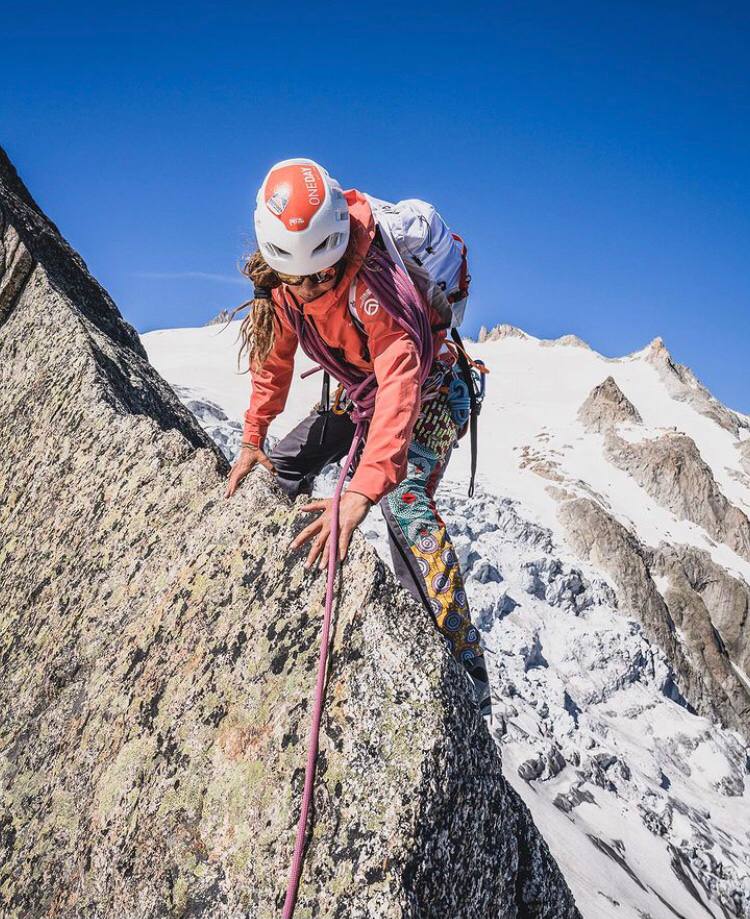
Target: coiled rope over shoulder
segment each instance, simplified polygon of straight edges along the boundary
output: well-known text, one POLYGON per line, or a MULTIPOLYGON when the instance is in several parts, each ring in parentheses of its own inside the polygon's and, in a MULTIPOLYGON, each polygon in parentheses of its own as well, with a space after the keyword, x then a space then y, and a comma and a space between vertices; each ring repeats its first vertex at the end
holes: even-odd
MULTIPOLYGON (((420 385, 424 384, 430 370, 433 354, 433 339, 429 319, 429 310, 423 297, 410 278, 389 256, 375 245, 371 245, 360 270, 361 276, 382 307, 407 333, 418 349, 420 365, 420 385)), ((292 304, 285 300, 285 312, 294 327, 301 349, 315 362, 343 385, 348 399, 354 403, 353 421, 369 420, 374 410, 377 381, 374 373, 368 374, 352 365, 339 360, 320 336, 315 326, 305 320, 301 305, 295 299, 292 304)))

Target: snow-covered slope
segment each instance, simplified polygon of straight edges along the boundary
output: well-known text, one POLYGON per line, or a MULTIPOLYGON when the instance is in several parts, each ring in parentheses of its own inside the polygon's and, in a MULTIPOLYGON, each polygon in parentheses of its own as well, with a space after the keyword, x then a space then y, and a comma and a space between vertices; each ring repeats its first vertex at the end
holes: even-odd
MULTIPOLYGON (((687 369, 674 363, 659 339, 638 353, 617 359, 603 358, 574 336, 544 342, 509 327, 499 327, 470 348, 491 370, 480 425, 479 487, 471 500, 466 495, 470 451, 464 441, 455 452, 438 500, 465 568, 474 619, 483 634, 493 685, 496 741, 501 745, 506 775, 526 801, 564 872, 586 919, 750 916, 750 681, 750 553, 745 528, 750 508, 750 421, 714 400, 687 369)), ((236 372, 236 322, 230 325, 154 332, 142 337, 150 358, 230 456, 237 447, 249 394, 249 378, 236 372)), ((278 437, 304 416, 319 396, 319 376, 298 380, 310 363, 302 355, 286 412, 270 429, 278 437)), ((387 558, 383 521, 374 511, 362 528, 387 558)), ((320 490, 332 488, 332 471, 317 483, 320 490)))

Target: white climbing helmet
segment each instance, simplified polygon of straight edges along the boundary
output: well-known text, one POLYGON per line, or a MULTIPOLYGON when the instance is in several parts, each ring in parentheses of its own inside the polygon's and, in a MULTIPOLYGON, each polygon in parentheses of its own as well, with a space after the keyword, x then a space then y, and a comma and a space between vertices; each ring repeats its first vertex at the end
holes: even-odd
POLYGON ((272 167, 258 191, 254 219, 256 238, 263 257, 271 268, 287 274, 304 275, 316 273, 332 266, 343 256, 349 240, 350 222, 348 206, 340 185, 322 166, 307 158, 295 158, 282 161, 272 167))

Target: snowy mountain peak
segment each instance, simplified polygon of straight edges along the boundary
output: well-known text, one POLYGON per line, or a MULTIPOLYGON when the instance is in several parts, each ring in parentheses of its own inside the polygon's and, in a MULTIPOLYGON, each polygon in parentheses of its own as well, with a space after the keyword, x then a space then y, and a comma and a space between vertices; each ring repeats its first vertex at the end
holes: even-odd
POLYGON ((497 341, 509 338, 529 339, 533 337, 522 330, 512 325, 503 323, 494 326, 489 332, 485 326, 481 327, 478 337, 478 341, 482 343, 486 341, 497 341))
POLYGON ((661 336, 657 336, 647 345, 647 351, 654 357, 667 360, 672 360, 671 356, 661 336))
POLYGON ((555 339, 540 339, 511 324, 501 323, 488 330, 485 326, 481 327, 477 339, 479 343, 504 340, 509 338, 523 340, 535 343, 545 347, 560 345, 564 347, 577 347, 592 350, 590 345, 578 336, 574 334, 566 334, 555 339))
POLYGON ((593 350, 589 344, 578 336, 574 334, 567 334, 555 339, 541 339, 540 344, 544 346, 553 346, 574 347, 583 348, 589 350, 593 350))
POLYGON ((678 367, 675 363, 662 337, 657 335, 645 346, 624 356, 621 360, 634 361, 640 360, 651 362, 657 365, 668 365, 675 369, 678 367))

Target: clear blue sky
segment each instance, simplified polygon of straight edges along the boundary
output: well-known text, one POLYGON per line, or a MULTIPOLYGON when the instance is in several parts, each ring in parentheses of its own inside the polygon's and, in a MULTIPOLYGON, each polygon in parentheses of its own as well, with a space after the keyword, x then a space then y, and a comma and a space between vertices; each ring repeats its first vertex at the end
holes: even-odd
POLYGON ((7 7, 1 17, 0 138, 36 197, 139 330, 199 324, 246 297, 235 266, 252 241, 251 213, 256 186, 271 163, 287 156, 310 155, 344 183, 390 199, 413 196, 429 199, 470 243, 475 293, 465 330, 507 321, 545 338, 573 332, 612 357, 640 348, 656 335, 728 405, 750 413, 750 52, 750 8, 747 3, 611 0, 592 2, 401 3, 127 4, 70 3, 7 7))

